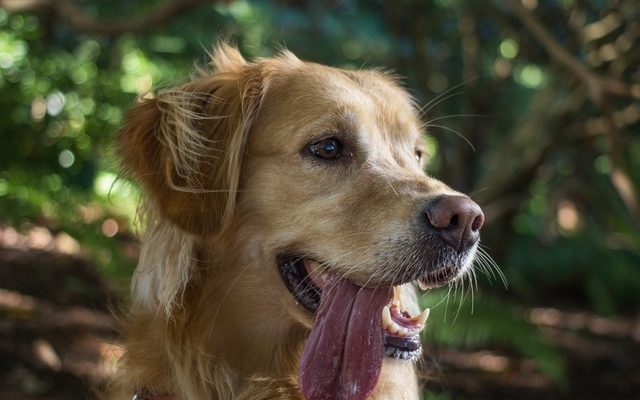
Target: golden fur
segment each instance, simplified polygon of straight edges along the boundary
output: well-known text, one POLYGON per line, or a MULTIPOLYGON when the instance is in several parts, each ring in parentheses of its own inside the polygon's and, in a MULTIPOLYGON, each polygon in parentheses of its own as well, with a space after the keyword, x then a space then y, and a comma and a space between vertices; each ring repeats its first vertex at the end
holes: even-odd
MULTIPOLYGON (((289 52, 248 63, 235 48, 222 44, 213 51, 210 68, 199 70, 189 83, 158 93, 156 98, 144 100, 129 111, 119 138, 119 150, 128 174, 142 185, 148 197, 145 204, 146 236, 132 285, 133 305, 124 322, 125 351, 112 398, 129 400, 136 389, 144 388, 173 395, 176 400, 245 399, 301 399, 297 383, 297 364, 314 316, 296 303, 280 279, 275 260, 279 253, 291 248, 302 254, 319 255, 330 270, 360 284, 391 284, 395 271, 387 267, 396 255, 397 244, 409 240, 406 225, 424 201, 440 194, 457 193, 423 173, 424 160, 416 161, 416 150, 422 146, 421 127, 412 100, 388 74, 374 71, 346 71, 301 61, 289 52), (303 149, 329 131, 348 143, 349 160, 327 163, 304 154, 303 149)), ((372 399, 420 399, 415 369, 411 362, 386 360, 372 399)), ((406 307, 417 313, 416 294, 411 283, 401 286, 406 307)))

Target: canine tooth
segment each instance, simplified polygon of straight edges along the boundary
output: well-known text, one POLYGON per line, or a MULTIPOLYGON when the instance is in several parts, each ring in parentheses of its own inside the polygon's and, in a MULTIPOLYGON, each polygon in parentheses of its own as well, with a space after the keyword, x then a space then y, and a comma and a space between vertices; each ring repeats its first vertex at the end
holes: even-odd
POLYGON ((425 291, 429 288, 427 283, 422 280, 423 279, 419 279, 417 280, 419 288, 424 291, 425 291))
POLYGON ((430 308, 426 308, 422 313, 412 318, 414 321, 421 325, 425 325, 425 324, 427 321, 430 314, 430 308))
POLYGON ((393 297, 392 304, 401 309, 400 297, 399 290, 397 286, 394 286, 393 289, 393 297))
POLYGON ((382 317, 383 327, 386 328, 392 326, 394 323, 391 318, 389 306, 384 306, 382 310, 382 317))

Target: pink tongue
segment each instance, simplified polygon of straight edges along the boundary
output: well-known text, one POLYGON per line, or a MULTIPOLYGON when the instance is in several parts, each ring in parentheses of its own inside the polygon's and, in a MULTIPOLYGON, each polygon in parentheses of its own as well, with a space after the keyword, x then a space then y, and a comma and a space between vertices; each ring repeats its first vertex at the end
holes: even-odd
POLYGON ((299 374, 300 387, 306 400, 365 400, 373 389, 378 379, 383 360, 383 344, 384 336, 381 319, 381 310, 390 300, 389 288, 369 289, 356 286, 349 281, 332 276, 324 283, 320 304, 312 330, 305 346, 301 360, 299 374))

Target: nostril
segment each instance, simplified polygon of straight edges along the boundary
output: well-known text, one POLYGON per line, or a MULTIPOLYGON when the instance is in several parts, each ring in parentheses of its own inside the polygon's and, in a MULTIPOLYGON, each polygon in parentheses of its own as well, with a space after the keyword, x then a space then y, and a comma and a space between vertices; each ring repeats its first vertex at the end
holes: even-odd
POLYGON ((480 212, 474 219, 471 225, 471 230, 474 232, 478 232, 483 225, 484 221, 484 216, 482 212, 480 210, 480 212))
POLYGON ((451 218, 448 226, 450 227, 454 227, 458 226, 459 222, 459 216, 458 214, 454 214, 451 218))

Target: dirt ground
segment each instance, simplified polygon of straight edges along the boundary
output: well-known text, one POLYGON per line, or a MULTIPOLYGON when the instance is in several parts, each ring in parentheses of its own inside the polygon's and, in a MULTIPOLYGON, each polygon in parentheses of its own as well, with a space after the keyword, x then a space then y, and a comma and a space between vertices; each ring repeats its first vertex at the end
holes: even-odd
MULTIPOLYGON (((113 372, 121 350, 111 309, 118 307, 119 298, 100 277, 93 265, 82 257, 64 254, 58 251, 0 247, 0 400, 32 399, 69 400, 93 398, 113 372)), ((428 353, 424 365, 425 383, 431 393, 426 399, 546 399, 605 399, 609 400, 640 399, 640 319, 605 319, 577 310, 540 309, 532 314, 551 340, 563 349, 567 364, 568 384, 560 387, 540 373, 532 362, 499 349, 478 349, 463 351, 427 346, 428 353)))

